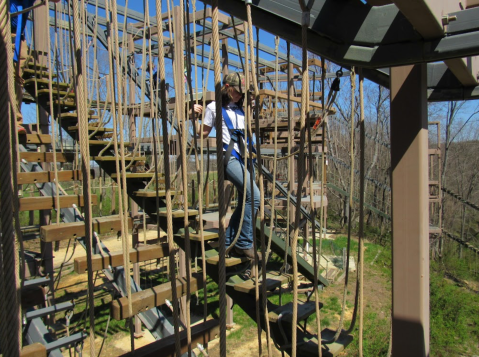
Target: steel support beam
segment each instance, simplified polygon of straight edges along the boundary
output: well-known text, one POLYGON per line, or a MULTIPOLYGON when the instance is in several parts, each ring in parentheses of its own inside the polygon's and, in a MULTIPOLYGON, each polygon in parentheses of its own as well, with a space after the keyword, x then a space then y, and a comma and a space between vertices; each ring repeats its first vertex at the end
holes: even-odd
MULTIPOLYGON (((443 37, 431 40, 423 39, 394 4, 377 7, 372 7, 359 1, 317 0, 311 11, 311 26, 308 32, 308 40, 309 50, 337 63, 360 66, 366 68, 377 68, 436 61, 479 54, 479 34, 476 22, 469 21, 470 14, 478 8, 464 10, 451 14, 457 17, 454 26, 462 26, 462 32, 446 32, 443 37)), ((251 7, 253 24, 263 29, 297 45, 301 45, 301 14, 299 3, 286 0, 262 0, 251 7)), ((221 10, 241 19, 246 20, 246 10, 243 0, 220 1, 219 6, 221 10)), ((201 0, 210 4, 211 0, 201 0)))
MULTIPOLYGON (((430 40, 443 37, 445 33, 445 28, 451 22, 455 21, 456 18, 448 15, 450 13, 461 10, 457 2, 449 0, 442 1, 430 0, 420 0, 416 1, 400 0, 395 0, 395 3, 401 12, 421 35, 424 38, 430 40)), ((477 86, 477 61, 475 57, 469 57, 467 58, 459 58, 449 59, 444 62, 464 86, 477 86)))
POLYGON ((429 274, 428 233, 429 225, 428 194, 428 135, 426 73, 426 64, 391 68, 391 131, 392 207, 393 259, 393 308, 392 337, 393 355, 398 356, 425 357, 429 355, 429 274))

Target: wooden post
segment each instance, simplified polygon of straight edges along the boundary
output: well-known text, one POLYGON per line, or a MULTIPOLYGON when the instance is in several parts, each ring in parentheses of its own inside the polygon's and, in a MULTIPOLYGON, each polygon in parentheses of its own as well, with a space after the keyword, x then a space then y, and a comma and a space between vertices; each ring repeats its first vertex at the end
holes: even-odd
POLYGON ((393 285, 392 308, 392 355, 397 356, 425 357, 429 355, 429 233, 428 184, 428 143, 427 108, 427 71, 426 64, 420 64, 391 68, 391 138, 392 200, 393 268, 392 281, 393 285))

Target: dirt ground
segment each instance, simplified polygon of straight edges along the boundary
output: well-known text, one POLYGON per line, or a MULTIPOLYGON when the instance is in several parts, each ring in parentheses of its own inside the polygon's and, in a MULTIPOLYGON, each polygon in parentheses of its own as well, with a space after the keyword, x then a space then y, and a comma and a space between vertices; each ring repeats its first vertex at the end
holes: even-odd
MULTIPOLYGON (((391 296, 390 284, 387 277, 378 272, 366 263, 365 268, 364 297, 366 313, 370 311, 376 312, 380 318, 388 319, 390 306, 391 296)), ((237 330, 241 330, 241 339, 234 338, 227 341, 227 355, 232 357, 259 356, 259 351, 257 333, 257 329, 242 329, 242 326, 235 325, 232 331, 228 331, 227 335, 237 330)), ((119 333, 107 339, 102 350, 102 356, 117 356, 129 352, 131 347, 130 336, 124 332, 119 333)), ((58 288, 73 297, 85 294, 87 274, 80 274, 72 273, 62 277, 60 284, 58 288)), ((326 301, 331 297, 336 296, 341 303, 344 290, 344 279, 331 285, 321 292, 321 301, 326 301)), ((347 298, 348 304, 345 319, 347 327, 351 318, 354 301, 354 291, 356 283, 356 275, 353 271, 349 277, 347 298)), ((114 237, 101 239, 111 252, 121 250, 121 241, 114 237)), ((144 336, 135 339, 135 349, 155 341, 153 337, 148 331, 144 331, 144 336)), ((209 343, 208 353, 210 357, 219 356, 219 340, 217 339, 209 343)), ((59 251, 55 253, 54 264, 58 268, 65 258, 65 247, 61 247, 59 251)), ((106 288, 110 289, 109 283, 102 279, 97 279, 96 291, 106 288)), ((83 356, 90 356, 90 339, 86 337, 83 349, 83 356)), ((267 356, 266 334, 262 333, 262 355, 267 356)), ((84 248, 78 247, 70 263, 71 265, 75 256, 85 256, 84 248)), ((103 339, 97 335, 95 342, 95 349, 97 355, 103 339)), ((333 329, 337 326, 340 317, 337 313, 329 328, 333 329)), ((273 356, 281 356, 281 352, 272 345, 273 356)), ((64 350, 64 356, 70 356, 69 350, 64 350)), ((348 356, 347 350, 341 355, 348 356)), ((72 269, 66 265, 65 270, 72 269)), ((152 236, 157 232, 151 232, 152 236)))

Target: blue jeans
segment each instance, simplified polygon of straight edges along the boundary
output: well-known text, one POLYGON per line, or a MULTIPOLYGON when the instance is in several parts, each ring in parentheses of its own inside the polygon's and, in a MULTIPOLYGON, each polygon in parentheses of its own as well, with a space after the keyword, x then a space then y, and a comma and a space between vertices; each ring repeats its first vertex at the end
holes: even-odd
MULTIPOLYGON (((253 230, 255 227, 255 216, 260 204, 260 192, 255 182, 253 182, 253 186, 251 190, 250 173, 248 170, 247 174, 246 187, 246 195, 244 215, 240 235, 235 245, 235 247, 242 249, 249 249, 253 247, 253 230), (251 211, 251 203, 254 196, 254 213, 251 211)), ((231 157, 227 164, 225 174, 225 179, 233 183, 238 192, 238 204, 234 212, 231 217, 226 233, 226 247, 228 247, 234 240, 238 231, 241 219, 244 190, 244 166, 239 160, 232 156, 231 157)), ((254 168, 253 171, 252 169, 254 177, 254 168)))

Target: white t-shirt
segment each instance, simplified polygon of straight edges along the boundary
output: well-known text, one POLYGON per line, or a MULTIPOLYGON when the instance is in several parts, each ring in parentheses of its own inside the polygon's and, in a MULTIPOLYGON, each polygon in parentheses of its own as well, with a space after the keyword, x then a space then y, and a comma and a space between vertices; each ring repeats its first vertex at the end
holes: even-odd
MULTIPOLYGON (((245 129, 245 118, 241 109, 236 105, 236 104, 232 103, 225 107, 225 108, 228 115, 235 130, 236 129, 245 129)), ((216 104, 214 101, 207 105, 204 118, 204 124, 211 127, 215 127, 216 109, 216 104)), ((223 143, 228 144, 230 143, 230 134, 229 129, 226 125, 224 118, 223 117, 222 126, 222 137, 223 143)), ((240 154, 240 149, 237 143, 234 143, 234 149, 240 154)), ((227 151, 224 148, 223 151, 227 151)))

